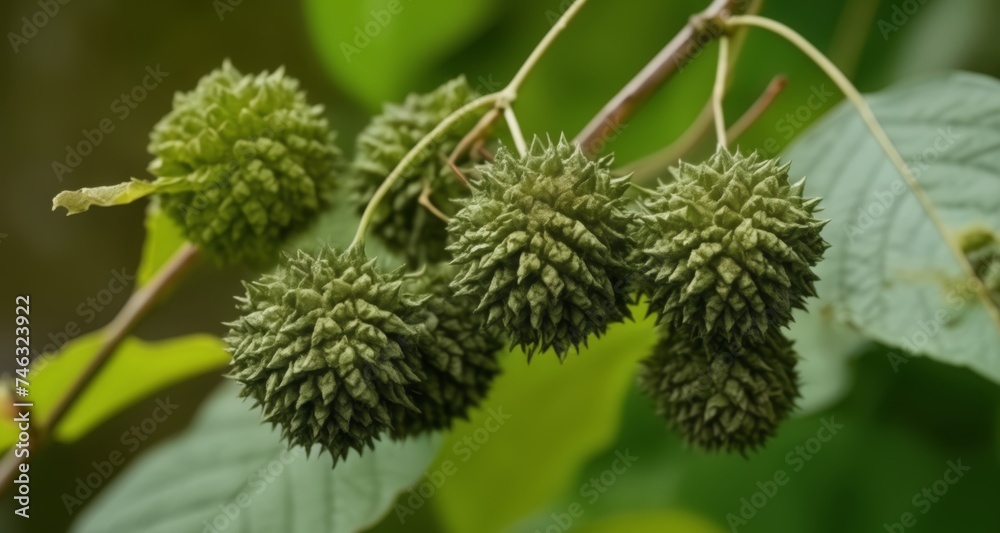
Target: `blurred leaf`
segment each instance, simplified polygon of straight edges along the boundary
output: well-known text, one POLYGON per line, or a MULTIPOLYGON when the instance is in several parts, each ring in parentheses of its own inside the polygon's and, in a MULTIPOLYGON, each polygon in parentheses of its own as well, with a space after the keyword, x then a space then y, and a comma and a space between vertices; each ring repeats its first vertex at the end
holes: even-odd
POLYGON ((416 88, 411 85, 418 76, 478 33, 491 18, 496 3, 492 1, 439 0, 432 2, 405 0, 372 0, 357 2, 305 0, 305 10, 311 36, 326 67, 341 86, 372 108, 378 108, 382 102, 395 100, 416 88))
POLYGON ((137 282, 139 287, 145 285, 175 253, 185 241, 180 227, 159 206, 158 202, 153 201, 149 205, 145 221, 146 235, 143 247, 137 282))
POLYGON ((655 512, 642 513, 614 516, 590 525, 574 529, 575 533, 614 533, 618 532, 639 533, 665 533, 669 532, 688 533, 720 533, 724 531, 721 527, 692 513, 683 511, 659 511, 655 512))
MULTIPOLYGON (((634 378, 637 361, 649 353, 655 340, 654 324, 650 321, 612 325, 607 335, 561 365, 552 353, 536 355, 529 366, 522 353, 515 351, 504 358, 504 374, 498 378, 485 404, 471 416, 470 421, 457 424, 446 441, 438 469, 447 461, 454 463, 457 471, 447 479, 433 499, 442 520, 453 531, 499 531, 550 502, 574 480, 579 467, 610 444, 618 430, 623 398, 634 378), (499 497, 484 497, 484 486, 499 497)), ((635 315, 641 317, 646 309, 635 309, 635 315)))
MULTIPOLYGON (((764 448, 746 458, 725 453, 707 453, 684 446, 637 391, 631 394, 625 410, 623 427, 613 450, 628 449, 638 465, 614 479, 596 501, 589 502, 577 524, 581 527, 623 514, 683 508, 740 533, 806 531, 817 533, 881 530, 884 523, 899 522, 901 513, 914 512, 923 531, 950 531, 957 522, 969 530, 989 529, 998 516, 994 503, 1000 496, 1000 487, 994 481, 1000 473, 1000 460, 993 448, 996 442, 997 386, 972 372, 921 358, 897 375, 884 365, 884 349, 876 349, 851 362, 857 382, 848 397, 830 410, 786 422, 764 448), (972 468, 925 516, 913 503, 914 495, 941 479, 949 461, 960 459, 972 468), (780 470, 788 478, 783 485, 772 484, 780 470), (741 511, 746 513, 746 525, 739 522, 741 511), (743 511, 744 501, 757 503, 743 511)), ((519 532, 543 531, 551 512, 565 512, 567 502, 580 499, 576 486, 519 532)), ((616 457, 612 451, 595 458, 579 475, 579 484, 601 476, 616 457)))
MULTIPOLYGON (((808 302, 809 311, 796 311, 787 336, 795 342, 794 346, 799 358, 798 366, 801 395, 794 416, 803 416, 817 412, 832 405, 848 393, 851 383, 848 368, 851 359, 870 344, 860 335, 842 324, 835 321, 823 301, 808 302)), ((824 295, 820 281, 820 295, 824 295)))
POLYGON ((204 531, 209 524, 217 530, 236 532, 261 531, 291 533, 343 533, 360 531, 378 522, 400 492, 417 481, 438 450, 440 439, 437 435, 399 442, 385 440, 360 457, 355 453, 332 469, 329 456, 307 458, 302 448, 289 449, 276 432, 261 423, 259 413, 238 399, 235 385, 222 386, 190 428, 178 439, 158 448, 132 466, 83 515, 73 531, 109 533, 163 533, 204 531))
MULTIPOLYGON (((823 233, 832 246, 817 271, 823 282, 819 292, 833 316, 874 339, 916 353, 922 353, 948 363, 967 366, 1000 382, 1000 334, 943 239, 852 108, 844 103, 786 152, 796 174, 808 176, 806 194, 823 197, 824 216, 832 220, 823 233)), ((1000 81, 972 74, 956 74, 898 87, 870 97, 869 102, 953 235, 977 223, 1000 231, 1000 91, 1000 81)), ((894 367, 907 361, 900 355, 893 363, 894 367)))
MULTIPOLYGON (((71 442, 84 435, 95 426, 131 404, 169 385, 223 366, 230 361, 221 339, 207 335, 191 335, 163 341, 147 342, 134 338, 127 338, 56 429, 55 437, 60 441, 71 442)), ((29 375, 31 399, 34 403, 33 424, 44 423, 60 398, 90 362, 102 341, 100 332, 80 337, 66 344, 61 352, 35 362, 29 375)), ((14 426, 6 416, 0 424, 0 448, 5 448, 11 444, 16 435, 14 426)))
POLYGON ((995 72, 1000 53, 995 45, 995 22, 1000 14, 1000 5, 994 0, 963 0, 950 2, 923 2, 915 12, 912 6, 896 6, 877 23, 879 30, 879 45, 899 39, 899 52, 888 70, 899 79, 922 73, 972 68, 978 66, 986 67, 995 72))

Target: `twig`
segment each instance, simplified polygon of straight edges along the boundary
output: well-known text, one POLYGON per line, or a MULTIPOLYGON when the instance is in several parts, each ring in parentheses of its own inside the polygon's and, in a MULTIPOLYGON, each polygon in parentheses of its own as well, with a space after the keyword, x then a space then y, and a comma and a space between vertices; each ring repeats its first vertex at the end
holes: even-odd
POLYGON ((567 27, 570 20, 576 15, 586 2, 586 0, 575 0, 573 4, 565 11, 537 45, 515 74, 508 85, 501 92, 508 93, 511 98, 508 103, 516 99, 518 91, 528 75, 535 67, 543 55, 551 46, 557 36, 567 27))
POLYGON ((719 56, 718 56, 716 77, 713 89, 712 97, 713 111, 718 145, 724 149, 727 145, 727 141, 723 105, 724 96, 727 83, 727 73, 729 69, 729 64, 728 60, 729 52, 729 39, 725 36, 720 38, 719 56))
MULTIPOLYGON (((52 435, 62 420, 70 411, 75 403, 111 358, 120 344, 166 291, 173 286, 196 261, 200 255, 198 246, 188 243, 181 247, 148 284, 134 292, 116 316, 102 331, 103 341, 97 352, 83 371, 61 397, 41 426, 40 430, 32 442, 32 448, 36 449, 48 438, 52 435)), ((0 463, 0 491, 9 484, 19 462, 6 456, 0 463)), ((14 455, 12 449, 7 455, 14 455)))
POLYGON ((477 123, 460 141, 450 155, 447 162, 449 166, 463 184, 468 185, 468 180, 458 167, 457 162, 460 156, 471 148, 476 141, 480 139, 492 125, 500 115, 502 111, 499 107, 494 107, 483 116, 477 123))
MULTIPOLYGON (((733 17, 726 22, 730 27, 753 26, 768 30, 782 37, 797 47, 819 66, 834 82, 854 106, 873 136, 900 174, 966 274, 971 279, 976 280, 978 276, 958 242, 952 237, 947 227, 930 198, 911 172, 907 164, 875 116, 865 99, 844 74, 821 52, 807 40, 791 28, 779 22, 763 17, 749 15, 733 17)), ((977 283, 977 295, 996 326, 1000 331, 1000 310, 993 301, 988 289, 981 283, 977 283)))
POLYGON ((881 3, 868 0, 848 0, 840 15, 829 50, 829 57, 849 77, 853 75, 865 46, 872 23, 881 3))
POLYGON ((436 207, 430 198, 430 195, 432 191, 429 180, 425 178, 423 181, 423 187, 418 199, 418 203, 429 211, 435 216, 444 222, 449 222, 450 218, 436 207))
MULTIPOLYGON (((420 155, 426 149, 458 121, 486 106, 492 105, 495 110, 506 110, 516 100, 520 87, 559 34, 567 27, 569 21, 579 12, 587 0, 577 0, 567 9, 536 46, 508 84, 500 91, 477 98, 449 115, 415 145, 402 159, 390 173, 375 192, 364 210, 355 235, 349 247, 363 246, 364 237, 376 208, 392 187, 420 155)), ((479 121, 473 131, 484 131, 500 113, 489 112, 479 121)), ((470 132, 453 152, 453 156, 459 153, 458 148, 462 148, 476 139, 470 132)), ((453 170, 458 170, 453 161, 449 157, 449 163, 453 170)), ((464 176, 459 177, 464 180, 464 176)))
POLYGON ((714 0, 708 8, 695 17, 624 87, 601 110, 576 137, 574 142, 585 149, 594 145, 597 140, 605 137, 615 125, 623 124, 628 118, 657 88, 671 77, 712 39, 720 37, 724 30, 724 26, 718 22, 730 15, 739 13, 748 6, 744 0, 714 0))
MULTIPOLYGON (((506 113, 513 102, 517 99, 519 90, 530 73, 537 65, 543 55, 551 46, 557 36, 567 27, 569 22, 585 4, 586 0, 576 0, 560 17, 536 46, 508 84, 498 93, 504 95, 497 103, 496 107, 485 115, 469 133, 459 143, 449 158, 451 165, 456 166, 457 158, 477 139, 504 114, 511 123, 511 116, 506 113)), ((512 128, 515 144, 519 143, 517 135, 521 132, 516 123, 516 116, 512 128)))
MULTIPOLYGON (((623 167, 615 172, 620 175, 631 174, 634 180, 640 183, 646 182, 654 178, 665 168, 674 164, 690 152, 711 127, 713 120, 712 105, 710 101, 704 107, 689 129, 679 138, 662 150, 623 167)), ((726 138, 731 141, 739 138, 764 114, 787 84, 787 78, 783 75, 777 75, 770 82, 763 92, 755 101, 726 132, 726 138)))
MULTIPOLYGON (((657 177, 657 173, 663 168, 674 163, 692 150, 712 126, 713 122, 713 103, 710 97, 696 118, 682 134, 664 149, 629 165, 618 171, 621 174, 634 174, 633 178, 640 182, 649 181, 657 177)), ((742 51, 747 31, 737 31, 732 34, 726 81, 727 87, 731 82, 731 73, 742 51)), ((763 0, 750 0, 749 5, 746 9, 747 13, 756 14, 760 9, 763 0)), ((727 138, 732 140, 737 137, 728 131, 727 138)))
POLYGON ((356 233, 349 247, 363 246, 364 236, 378 205, 395 183, 409 168, 412 163, 435 141, 450 128, 470 114, 484 107, 496 104, 502 97, 502 93, 492 93, 492 94, 477 98, 449 115, 415 145, 403 158, 380 185, 373 195, 362 214, 356 233))
POLYGON ((104 340, 94 357, 52 410, 43 429, 46 432, 52 431, 69 411, 74 403, 113 355, 116 349, 162 295, 168 289, 193 265, 200 255, 200 248, 187 242, 174 255, 170 260, 147 285, 134 292, 118 314, 103 330, 104 340))
POLYGON ((504 108, 504 116, 510 130, 516 148, 520 156, 523 157, 526 155, 528 150, 526 142, 515 113, 510 105, 504 108))
POLYGON ((726 133, 728 139, 733 140, 742 136, 753 124, 757 122, 787 85, 787 77, 781 74, 772 78, 765 90, 755 101, 728 129, 726 133))

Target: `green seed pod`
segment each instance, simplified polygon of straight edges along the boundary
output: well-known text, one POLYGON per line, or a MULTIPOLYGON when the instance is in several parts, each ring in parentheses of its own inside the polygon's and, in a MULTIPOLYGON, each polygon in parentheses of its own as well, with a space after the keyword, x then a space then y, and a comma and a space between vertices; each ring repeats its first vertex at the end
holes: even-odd
POLYGON ((722 149, 700 166, 682 163, 672 171, 676 180, 659 188, 658 195, 647 202, 649 214, 640 217, 636 235, 639 244, 633 260, 642 274, 643 290, 650 296, 650 310, 660 313, 659 319, 675 330, 706 337, 715 336, 738 343, 746 337, 754 343, 769 331, 789 324, 792 308, 804 308, 804 298, 815 295, 813 266, 820 261, 828 245, 819 234, 826 222, 813 217, 820 199, 803 199, 804 180, 788 185, 788 166, 754 153, 747 156, 722 149))
POLYGON ((417 330, 404 319, 417 311, 420 302, 400 293, 402 281, 396 273, 383 273, 357 249, 342 252, 327 248, 314 257, 303 252, 285 258, 275 272, 247 285, 247 297, 238 299, 241 316, 231 326, 227 341, 233 358, 231 376, 244 385, 241 395, 252 398, 263 410, 264 420, 276 425, 291 445, 319 446, 336 460, 344 458, 352 448, 361 452, 392 426, 400 411, 416 409, 406 389, 420 380, 420 363, 415 345, 417 330))
POLYGON ((504 344, 497 329, 485 327, 482 319, 473 315, 476 304, 471 298, 455 296, 448 285, 455 271, 447 267, 434 267, 425 275, 413 281, 405 288, 416 294, 431 295, 410 321, 417 323, 420 330, 416 345, 423 367, 423 380, 409 387, 410 396, 420 412, 396 410, 391 434, 395 439, 412 436, 423 432, 450 428, 454 418, 466 419, 468 410, 479 405, 486 395, 494 379, 501 370, 496 356, 504 344))
POLYGON ((289 235, 310 223, 325 204, 332 188, 341 153, 334 144, 334 135, 322 113, 322 107, 309 105, 297 80, 287 77, 282 68, 274 72, 243 76, 227 61, 222 68, 204 77, 192 92, 176 95, 173 110, 153 128, 149 152, 156 157, 149 167, 150 172, 161 178, 179 178, 197 185, 192 191, 162 196, 163 208, 181 223, 188 238, 225 262, 243 259, 256 265, 273 262, 279 247, 289 235))
POLYGON ((959 245, 979 278, 990 292, 994 300, 1000 303, 1000 237, 990 227, 980 224, 976 224, 961 231, 958 236, 959 245))
MULTIPOLYGON (((371 227, 373 234, 382 239, 391 250, 401 254, 410 262, 438 262, 448 259, 445 249, 447 235, 445 223, 417 202, 424 188, 429 186, 431 203, 449 217, 458 209, 451 200, 468 195, 468 189, 450 169, 446 161, 472 124, 461 121, 420 156, 398 180, 374 212, 371 227)), ((357 137, 356 155, 352 165, 351 180, 359 210, 363 210, 387 176, 416 144, 450 114, 476 98, 476 94, 464 77, 459 77, 426 94, 410 94, 402 104, 388 104, 357 137)))
POLYGON ((154 127, 148 149, 155 158, 147 169, 158 178, 153 182, 134 179, 125 184, 60 193, 53 205, 66 207, 70 214, 86 210, 92 205, 113 205, 127 203, 154 193, 166 212, 179 223, 186 238, 197 244, 219 263, 243 261, 259 266, 271 264, 277 259, 279 247, 289 236, 309 224, 327 203, 342 156, 334 143, 334 136, 319 106, 310 106, 297 81, 285 75, 283 69, 254 76, 243 76, 227 60, 221 68, 203 77, 193 91, 175 94, 172 110, 154 127))
POLYGON ((624 196, 629 187, 629 178, 614 178, 610 170, 611 158, 591 161, 563 138, 557 143, 535 139, 528 154, 523 159, 502 148, 497 152, 495 162, 481 167, 482 178, 473 185, 473 197, 462 201, 463 208, 453 217, 448 228, 456 240, 449 248, 460 271, 452 285, 458 295, 470 296, 479 304, 475 312, 486 319, 487 325, 500 327, 531 356, 537 350, 552 349, 563 360, 571 348, 577 348, 592 334, 601 335, 609 324, 629 317, 631 270, 626 260, 633 243, 628 233, 632 218, 624 196))
POLYGON ((677 334, 662 338, 651 356, 642 361, 638 380, 640 389, 652 399, 657 414, 662 417, 690 443, 707 450, 725 449, 745 454, 763 444, 793 409, 795 400, 799 395, 795 366, 797 358, 790 341, 775 329, 759 346, 728 349, 711 349, 700 339, 689 339, 677 334))

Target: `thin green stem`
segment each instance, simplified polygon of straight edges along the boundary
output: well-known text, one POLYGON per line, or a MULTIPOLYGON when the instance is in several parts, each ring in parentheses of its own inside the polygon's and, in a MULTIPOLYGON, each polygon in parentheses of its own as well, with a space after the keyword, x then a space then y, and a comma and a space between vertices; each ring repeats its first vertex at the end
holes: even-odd
POLYGON ((617 173, 621 175, 630 174, 637 183, 653 183, 665 169, 677 164, 678 161, 693 150, 712 127, 714 114, 711 100, 703 106, 699 114, 687 129, 676 139, 664 148, 654 153, 622 167, 617 173))
POLYGON ((378 188, 364 210, 355 235, 349 247, 363 246, 364 236, 370 224, 375 211, 378 205, 397 181, 419 157, 426 156, 425 151, 454 125, 476 111, 495 104, 503 98, 502 93, 493 93, 479 98, 463 106, 449 115, 411 149, 396 166, 378 188))
POLYGON ((719 147, 724 149, 727 145, 726 130, 723 107, 723 103, 727 82, 727 73, 729 69, 729 38, 723 35, 719 41, 719 51, 715 83, 713 88, 712 101, 716 133, 719 147))
MULTIPOLYGON (((712 126, 713 118, 712 102, 708 101, 692 124, 679 138, 662 150, 623 167, 615 172, 619 175, 631 174, 634 180, 640 183, 652 182, 668 167, 675 164, 692 150, 712 126)), ((756 100, 726 131, 726 138, 730 141, 737 139, 764 114, 787 84, 787 79, 783 74, 774 77, 762 94, 756 100)))
MULTIPOLYGON (((666 147, 653 154, 631 163, 619 170, 618 174, 634 174, 634 180, 641 183, 654 181, 664 168, 675 163, 695 148, 707 132, 713 128, 713 104, 710 96, 696 118, 677 138, 666 147)), ((746 37, 747 31, 744 29, 728 35, 730 42, 728 57, 727 86, 731 83, 732 78, 731 73, 741 54, 746 37)), ((761 8, 762 0, 751 0, 750 4, 744 6, 748 14, 757 14, 761 8)), ((731 140, 736 138, 732 127, 727 130, 727 139, 731 140)), ((676 57, 675 62, 683 61, 682 57, 676 57)), ((720 11, 715 16, 722 16, 720 11)))
MULTIPOLYGON (((519 152, 525 154, 527 147, 510 105, 516 100, 521 86, 556 38, 567 26, 569 22, 579 11, 587 0, 576 0, 562 15, 539 42, 508 84, 500 91, 483 96, 457 110, 448 116, 410 150, 384 180, 367 204, 350 247, 363 246, 365 235, 377 207, 400 177, 417 161, 428 147, 458 122, 479 109, 491 105, 495 108, 481 119, 473 131, 485 131, 501 114, 495 111, 502 110, 509 124, 519 152)), ((460 148, 473 140, 472 131, 459 144, 460 148)), ((449 161, 452 165, 459 151, 457 147, 449 161)))
POLYGON ((523 157, 527 154, 528 148, 516 114, 511 106, 506 106, 504 109, 504 116, 510 130, 510 132, 520 156, 523 157))
MULTIPOLYGON (((954 239, 930 198, 916 179, 903 158, 879 122, 865 99, 844 74, 820 51, 802 36, 786 25, 768 18, 750 15, 730 17, 726 22, 728 27, 753 26, 768 30, 782 37, 797 47, 819 66, 840 89, 854 106, 873 136, 900 174, 966 274, 971 279, 979 279, 974 268, 969 261, 958 242, 954 239)), ((1000 311, 994 303, 988 291, 982 283, 977 283, 977 294, 996 326, 1000 330, 1000 311)))
POLYGON ((845 4, 836 27, 829 51, 829 57, 849 78, 855 71, 869 35, 870 28, 880 6, 880 2, 869 0, 848 0, 845 4))
POLYGON ((776 98, 787 84, 787 78, 783 75, 779 74, 774 77, 759 97, 727 130, 727 137, 730 141, 743 135, 752 125, 758 121, 763 114, 773 103, 776 98))
POLYGON ((561 32, 567 27, 570 20, 576 15, 586 2, 586 0, 576 0, 560 17, 537 45, 502 92, 509 97, 509 101, 504 103, 507 105, 515 99, 522 84, 561 32))

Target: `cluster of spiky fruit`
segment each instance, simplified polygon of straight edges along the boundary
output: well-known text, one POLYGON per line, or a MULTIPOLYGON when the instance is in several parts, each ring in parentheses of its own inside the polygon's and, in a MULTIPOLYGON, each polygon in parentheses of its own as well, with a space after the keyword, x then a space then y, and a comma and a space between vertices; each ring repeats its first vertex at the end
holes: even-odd
MULTIPOLYGON (((453 215, 456 209, 452 200, 467 194, 468 187, 453 173, 448 163, 449 158, 469 128, 469 121, 459 121, 435 141, 430 149, 422 151, 392 188, 386 201, 377 206, 372 216, 372 230, 392 251, 402 254, 407 260, 417 262, 447 260, 445 246, 447 235, 445 223, 420 203, 421 196, 426 191, 426 201, 447 216, 453 215)), ((388 175, 416 145, 449 115, 470 102, 477 96, 464 77, 459 77, 426 94, 410 94, 402 104, 386 104, 383 111, 358 135, 355 159, 351 165, 350 182, 359 211, 363 210, 388 175)))
MULTIPOLYGON (((451 266, 427 262, 420 273, 383 272, 357 248, 288 257, 276 272, 250 285, 229 338, 235 377, 292 444, 319 445, 337 458, 372 445, 383 434, 395 439, 449 426, 483 399, 499 369, 496 358, 504 337, 528 354, 551 350, 560 360, 614 323, 626 319, 638 294, 646 294, 666 333, 652 355, 643 362, 639 382, 660 413, 692 443, 704 448, 746 451, 762 444, 793 409, 798 392, 794 350, 781 330, 814 291, 812 270, 827 246, 819 235, 824 223, 814 217, 817 201, 802 198, 803 183, 788 184, 788 166, 762 157, 721 150, 703 165, 680 164, 671 180, 647 199, 641 214, 630 209, 629 178, 612 175, 610 158, 590 159, 567 140, 536 139, 522 156, 500 147, 493 161, 479 167, 469 193, 449 222, 451 266)), ((416 199, 404 188, 396 188, 387 197, 416 199)), ((405 225, 404 219, 383 219, 382 225, 405 225)), ((376 235, 397 235, 402 228, 376 235)))
POLYGON ((405 279, 399 271, 384 272, 358 248, 341 251, 326 247, 314 255, 303 252, 284 257, 276 271, 246 285, 247 295, 239 300, 240 317, 232 323, 227 340, 233 358, 231 376, 243 384, 242 394, 261 406, 265 420, 278 427, 290 445, 319 446, 336 460, 343 459, 352 449, 361 452, 385 434, 397 439, 448 427, 482 400, 499 369, 496 358, 501 344, 496 332, 469 318, 473 302, 450 294, 448 272, 440 267, 413 280, 405 279))
MULTIPOLYGON (((373 445, 383 434, 396 439, 448 427, 482 401, 499 371, 497 356, 505 339, 528 355, 550 350, 561 360, 615 323, 631 318, 630 305, 644 294, 665 330, 663 338, 641 368, 640 385, 663 415, 691 442, 706 448, 746 451, 760 445, 792 410, 798 394, 794 350, 781 331, 815 291, 813 269, 828 246, 819 234, 825 223, 813 217, 819 200, 803 198, 804 182, 788 184, 788 166, 758 155, 720 150, 703 165, 681 164, 636 213, 628 176, 614 176, 611 157, 592 159, 565 139, 537 138, 520 154, 502 147, 466 181, 454 160, 475 116, 465 116, 477 94, 459 77, 426 95, 411 95, 401 104, 387 106, 360 135, 346 184, 364 211, 359 236, 345 252, 331 248, 285 256, 275 271, 248 285, 227 339, 233 358, 231 375, 291 444, 328 451, 336 461, 373 445), (417 271, 384 271, 364 255, 364 236, 369 228, 417 271)), ((309 106, 297 82, 279 71, 245 77, 227 62, 201 80, 193 91, 176 95, 172 109, 151 132, 149 171, 158 179, 61 193, 53 202, 74 214, 95 205, 120 205, 151 194, 187 237, 219 262, 273 263, 284 240, 311 221, 329 203, 341 156, 320 106, 309 106)), ((977 266, 1000 257, 998 240, 992 232, 970 232, 962 245, 977 266)), ((1000 275, 987 280, 995 290, 1000 275)))
POLYGON ((658 412, 690 442, 707 449, 752 450, 763 443, 791 411, 798 393, 794 349, 781 330, 790 323, 792 309, 803 309, 805 298, 815 295, 813 267, 820 261, 827 245, 819 233, 826 223, 813 217, 819 200, 803 198, 804 181, 788 184, 788 166, 754 153, 746 155, 721 149, 706 162, 697 166, 683 163, 672 172, 675 180, 663 185, 645 203, 646 213, 640 217, 635 236, 640 243, 631 259, 640 271, 640 283, 665 330, 663 339, 643 365, 639 386, 652 398, 658 412))

